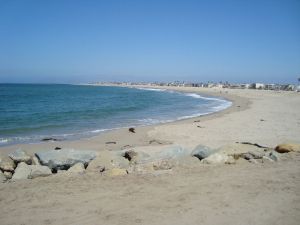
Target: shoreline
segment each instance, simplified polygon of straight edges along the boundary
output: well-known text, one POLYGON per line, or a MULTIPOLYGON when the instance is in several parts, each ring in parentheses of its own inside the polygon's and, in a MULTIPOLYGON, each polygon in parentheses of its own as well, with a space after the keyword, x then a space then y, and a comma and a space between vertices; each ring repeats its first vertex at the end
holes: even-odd
MULTIPOLYGON (((234 111, 233 109, 237 101, 242 105, 239 110, 244 110, 247 108, 241 103, 247 99, 239 99, 235 96, 225 96, 220 93, 204 93, 202 89, 202 91, 196 90, 190 91, 175 87, 171 87, 164 86, 162 87, 158 86, 152 87, 141 85, 132 85, 128 86, 112 85, 92 85, 95 86, 109 86, 113 87, 134 88, 140 88, 163 89, 167 91, 174 91, 182 93, 198 94, 204 97, 222 99, 230 102, 232 104, 228 107, 217 111, 202 115, 198 116, 192 116, 188 118, 177 119, 173 121, 154 123, 156 124, 150 124, 135 126, 134 127, 142 132, 147 132, 157 126, 168 124, 178 124, 187 122, 191 122, 194 120, 206 120, 221 116, 224 113, 228 113, 234 111)), ((106 139, 107 135, 111 140, 111 136, 123 136, 124 133, 127 132, 129 127, 122 127, 120 128, 115 128, 104 131, 94 135, 72 139, 61 140, 57 141, 41 141, 26 143, 17 143, 0 146, 0 156, 14 150, 19 148, 28 150, 28 148, 33 147, 36 151, 38 146, 45 148, 54 146, 68 146, 71 148, 73 142, 76 146, 80 142, 86 143, 91 140, 98 139, 106 139)), ((149 145, 146 143, 132 143, 132 146, 149 145)), ((115 145, 113 149, 119 148, 124 146, 115 145)), ((92 147, 91 151, 92 150, 100 150, 92 147)), ((55 135, 48 137, 56 137, 55 135)), ((109 142, 109 140, 106 141, 109 142)), ((31 153, 31 151, 28 152, 31 153)))
MULTIPOLYGON (((272 134, 273 130, 277 130, 281 123, 278 120, 278 115, 271 115, 269 111, 279 110, 276 108, 274 100, 279 99, 288 102, 290 97, 297 107, 300 94, 295 92, 280 92, 259 90, 241 89, 222 89, 214 88, 182 87, 157 86, 157 88, 182 92, 195 93, 226 99, 232 102, 231 106, 223 110, 206 115, 164 123, 141 126, 136 127, 136 134, 129 133, 127 128, 122 128, 101 133, 91 137, 86 137, 75 140, 68 140, 49 142, 42 142, 27 144, 16 144, 0 147, 0 156, 20 148, 26 151, 30 154, 40 151, 50 150, 56 147, 82 149, 99 151, 108 150, 112 151, 139 146, 149 146, 151 141, 158 140, 162 143, 177 143, 189 149, 193 148, 197 145, 202 143, 210 147, 217 148, 227 144, 232 144, 238 141, 247 141, 260 142, 267 146, 275 146, 279 142, 291 141, 295 142, 299 142, 296 133, 300 134, 299 127, 300 123, 296 121, 298 116, 295 115, 294 122, 289 125, 294 126, 296 130, 288 132, 285 129, 277 132, 282 134, 280 139, 272 134), (270 125, 267 132, 269 136, 267 141, 257 134, 253 131, 266 124, 270 125), (267 105, 269 100, 272 100, 272 109, 266 108, 267 115, 261 115, 262 118, 255 118, 262 113, 258 108, 263 108, 267 105), (224 132, 218 131, 210 128, 219 127, 218 123, 224 127, 224 132), (176 128, 177 134, 170 133, 170 128, 176 128), (219 140, 212 142, 210 138, 216 136, 219 140), (274 117, 273 123, 268 119, 262 117, 274 117), (189 143, 183 139, 192 139, 189 143), (107 144, 107 142, 116 142, 116 144, 107 144), (235 130, 240 130, 241 132, 235 134, 235 130), (186 132, 193 134, 187 137, 186 132), (267 120, 263 124, 261 120, 267 120), (247 127, 248 133, 243 127, 247 127), (201 124, 196 123, 199 119, 201 124), (287 137, 292 135, 292 139, 287 137), (199 135, 202 139, 198 140, 199 135)), ((140 85, 125 86, 127 87, 148 88, 156 88, 152 86, 140 85)), ((290 111, 294 112, 296 109, 291 108, 290 111)), ((286 107, 292 106, 287 102, 286 107)))

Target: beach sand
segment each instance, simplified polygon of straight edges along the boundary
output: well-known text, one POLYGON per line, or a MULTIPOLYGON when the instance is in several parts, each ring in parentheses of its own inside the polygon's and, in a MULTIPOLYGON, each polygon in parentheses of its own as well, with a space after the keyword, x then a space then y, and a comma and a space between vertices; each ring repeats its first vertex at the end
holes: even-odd
MULTIPOLYGON (((161 174, 128 175, 117 177, 107 177, 97 173, 90 173, 78 176, 67 176, 55 175, 48 177, 0 184, 0 203, 1 211, 0 224, 190 224, 299 224, 300 218, 300 153, 283 154, 281 161, 274 163, 253 164, 246 162, 233 165, 206 165, 189 161, 161 174)), ((73 141, 51 142, 0 147, 0 151, 3 156, 18 147, 30 153, 52 149, 57 146, 100 151, 107 150, 113 151, 136 146, 162 145, 169 143, 180 145, 187 149, 192 149, 199 144, 215 148, 236 148, 236 142, 250 142, 273 148, 278 144, 286 142, 300 143, 300 93, 253 90, 172 87, 173 90, 195 92, 227 98, 233 102, 232 107, 214 114, 170 123, 136 128, 136 133, 131 133, 126 129, 115 130, 95 137, 73 141), (117 144, 105 144, 114 140, 117 144)))

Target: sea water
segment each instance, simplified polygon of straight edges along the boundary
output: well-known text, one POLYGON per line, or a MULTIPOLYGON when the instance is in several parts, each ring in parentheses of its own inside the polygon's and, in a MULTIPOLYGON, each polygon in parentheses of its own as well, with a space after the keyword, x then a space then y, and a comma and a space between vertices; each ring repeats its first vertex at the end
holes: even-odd
POLYGON ((229 107, 232 103, 227 100, 213 97, 204 96, 194 93, 184 93, 162 89, 113 87, 101 86, 78 85, 10 84, 0 84, 0 146, 19 143, 32 143, 37 142, 44 138, 49 137, 64 139, 71 139, 87 137, 110 130, 126 127, 139 126, 162 123, 199 116, 215 112, 229 107))

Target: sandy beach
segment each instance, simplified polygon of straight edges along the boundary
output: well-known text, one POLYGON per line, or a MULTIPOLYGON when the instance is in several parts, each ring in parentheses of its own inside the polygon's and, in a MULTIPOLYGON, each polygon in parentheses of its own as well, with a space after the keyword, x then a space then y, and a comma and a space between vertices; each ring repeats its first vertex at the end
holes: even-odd
MULTIPOLYGON (((281 154, 280 161, 256 164, 243 160, 231 165, 226 164, 210 165, 202 164, 197 158, 184 160, 173 168, 160 173, 130 174, 114 177, 104 176, 99 173, 92 172, 74 176, 54 175, 47 177, 4 183, 0 183, 0 203, 1 211, 0 224, 141 224, 299 224, 300 218, 300 152, 281 154)), ((135 128, 137 133, 132 133, 125 129, 116 130, 92 137, 78 140, 14 145, 0 148, 1 158, 20 147, 29 154, 41 151, 51 150, 56 147, 98 151, 100 155, 104 150, 113 152, 123 149, 150 149, 172 144, 181 146, 189 151, 199 144, 233 153, 254 149, 254 146, 237 144, 237 142, 255 143, 270 149, 282 143, 300 143, 300 93, 292 92, 277 92, 273 91, 179 87, 158 87, 161 88, 194 93, 198 93, 225 98, 233 102, 230 108, 213 114, 169 123, 135 128)))

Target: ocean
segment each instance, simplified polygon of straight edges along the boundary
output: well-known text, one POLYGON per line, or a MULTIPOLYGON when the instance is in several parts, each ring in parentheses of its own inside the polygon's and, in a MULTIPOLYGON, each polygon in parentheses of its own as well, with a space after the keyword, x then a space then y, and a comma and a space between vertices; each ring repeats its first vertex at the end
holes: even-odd
POLYGON ((101 86, 50 84, 0 84, 0 146, 21 143, 33 143, 41 141, 41 139, 50 137, 60 139, 65 139, 70 140, 85 137, 89 137, 107 131, 119 128, 141 126, 169 122, 194 117, 211 113, 224 109, 230 106, 232 103, 224 99, 200 95, 195 93, 183 93, 161 89, 141 88, 111 87, 101 86))

